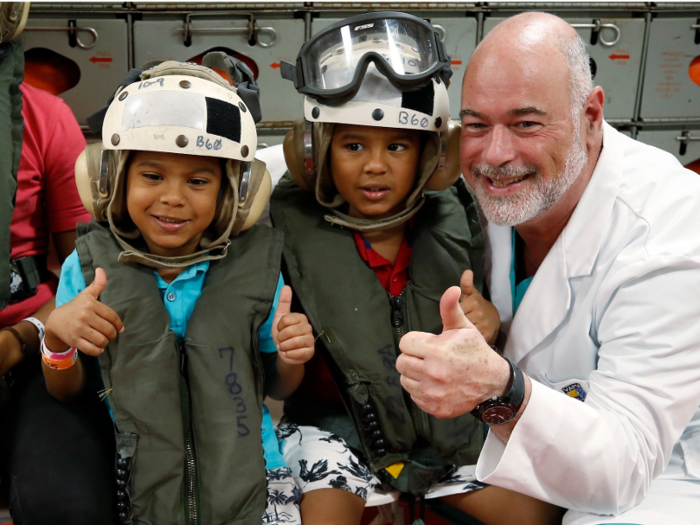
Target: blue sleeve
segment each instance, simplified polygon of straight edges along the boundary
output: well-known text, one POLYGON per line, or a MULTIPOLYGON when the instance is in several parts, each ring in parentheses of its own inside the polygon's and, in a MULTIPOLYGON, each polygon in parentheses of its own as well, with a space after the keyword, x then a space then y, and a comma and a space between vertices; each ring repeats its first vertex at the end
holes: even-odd
POLYGON ((82 273, 80 259, 75 249, 65 260, 61 268, 60 278, 56 294, 56 307, 62 306, 76 297, 82 291, 87 287, 82 273))
POLYGON ((267 319, 260 328, 259 333, 259 351, 262 353, 276 353, 277 349, 272 338, 272 325, 275 313, 278 305, 282 287, 283 287, 285 283, 280 273, 271 311, 267 319))

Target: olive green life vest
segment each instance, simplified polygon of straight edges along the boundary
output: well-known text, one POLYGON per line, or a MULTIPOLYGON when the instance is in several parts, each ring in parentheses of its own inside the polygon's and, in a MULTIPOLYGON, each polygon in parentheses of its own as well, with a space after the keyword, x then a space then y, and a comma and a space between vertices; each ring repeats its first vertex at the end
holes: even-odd
POLYGON ((6 307, 10 292, 10 226, 14 208, 17 185, 17 174, 21 153, 24 121, 21 113, 22 103, 19 87, 24 75, 24 55, 19 39, 0 45, 0 310, 6 307))
POLYGON ((317 426, 340 435, 354 448, 362 451, 372 471, 397 490, 422 496, 444 472, 447 466, 475 464, 485 436, 483 425, 470 415, 449 419, 438 419, 420 410, 401 386, 395 366, 400 336, 412 330, 440 333, 442 328, 438 302, 447 287, 458 285, 464 269, 474 269, 476 285, 480 290, 483 282, 484 239, 475 203, 462 181, 444 192, 430 192, 423 207, 415 216, 413 228, 414 242, 408 284, 399 298, 390 298, 373 271, 359 256, 350 230, 334 226, 324 220, 325 210, 316 203, 313 194, 300 189, 286 176, 277 186, 272 196, 271 213, 274 224, 285 232, 284 256, 292 286, 317 334, 325 358, 335 377, 347 408, 347 414, 328 413, 292 398, 285 406, 285 412, 292 422, 317 426), (403 462, 402 467, 384 468, 403 462))
POLYGON ((232 238, 227 257, 210 263, 202 293, 189 320, 185 340, 180 342, 169 327, 170 319, 159 292, 153 269, 139 264, 116 262, 121 248, 108 228, 94 221, 88 225, 80 225, 76 245, 86 283, 93 281, 95 268, 100 267, 106 271, 108 283, 99 300, 114 309, 124 323, 125 331, 109 344, 99 359, 107 399, 113 414, 117 444, 117 484, 124 480, 133 510, 133 523, 152 525, 231 524, 260 525, 266 504, 266 478, 261 435, 263 388, 263 372, 258 350, 257 333, 271 310, 280 270, 282 234, 264 226, 256 226, 232 238))

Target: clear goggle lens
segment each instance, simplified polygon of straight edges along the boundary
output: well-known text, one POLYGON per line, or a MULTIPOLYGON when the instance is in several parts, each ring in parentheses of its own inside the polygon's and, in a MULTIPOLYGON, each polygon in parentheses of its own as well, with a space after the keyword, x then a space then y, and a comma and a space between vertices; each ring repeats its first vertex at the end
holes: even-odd
POLYGON ((321 37, 308 49, 306 59, 307 85, 317 89, 330 90, 348 87, 352 82, 357 68, 366 54, 372 52, 379 54, 393 72, 400 77, 409 80, 412 75, 419 75, 435 67, 439 60, 435 38, 428 28, 420 24, 394 19, 381 19, 358 24, 346 25, 321 37))

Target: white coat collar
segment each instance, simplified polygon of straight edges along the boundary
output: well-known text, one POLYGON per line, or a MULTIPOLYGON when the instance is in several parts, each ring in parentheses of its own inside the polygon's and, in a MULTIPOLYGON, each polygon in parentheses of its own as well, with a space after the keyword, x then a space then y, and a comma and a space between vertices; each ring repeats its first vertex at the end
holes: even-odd
POLYGON ((604 231, 609 222, 609 218, 618 195, 624 172, 624 136, 605 122, 603 122, 603 147, 590 181, 570 219, 562 232, 568 277, 572 278, 591 274, 595 260, 599 251, 604 231))
POLYGON ((504 353, 518 363, 542 341, 555 330, 565 318, 571 305, 571 291, 569 279, 590 274, 599 251, 601 240, 617 197, 623 174, 623 136, 604 121, 603 126, 603 148, 591 178, 572 216, 535 275, 520 305, 516 316, 512 319, 512 306, 510 276, 513 255, 511 243, 512 227, 487 226, 487 235, 492 247, 491 288, 492 298, 501 313, 502 329, 509 334, 504 353))

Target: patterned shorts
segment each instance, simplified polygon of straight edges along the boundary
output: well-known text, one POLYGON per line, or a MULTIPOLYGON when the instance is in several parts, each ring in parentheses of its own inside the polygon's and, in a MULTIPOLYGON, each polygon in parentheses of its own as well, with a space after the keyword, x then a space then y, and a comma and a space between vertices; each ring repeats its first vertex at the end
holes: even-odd
POLYGON ((295 482, 290 469, 286 467, 282 467, 272 470, 267 470, 267 476, 268 492, 267 507, 261 523, 269 524, 301 525, 301 520, 299 507, 299 503, 302 494, 299 488, 295 482))
MULTIPOLYGON (((395 491, 382 489, 382 483, 353 452, 341 437, 312 426, 299 426, 293 423, 283 422, 277 428, 278 438, 284 447, 284 459, 290 467, 295 481, 303 493, 325 488, 335 488, 345 490, 363 498, 369 506, 381 505, 396 500, 400 494, 395 491)), ((436 498, 478 490, 488 485, 476 481, 475 472, 476 465, 459 467, 455 466, 436 482, 426 495, 426 499, 436 498)))

